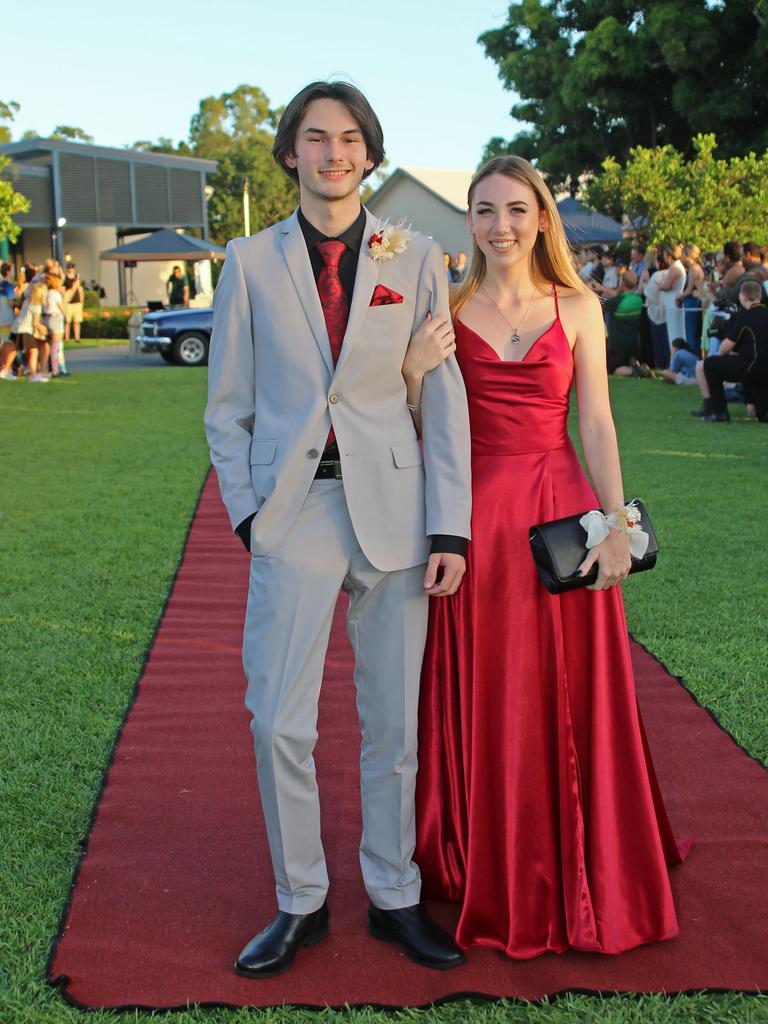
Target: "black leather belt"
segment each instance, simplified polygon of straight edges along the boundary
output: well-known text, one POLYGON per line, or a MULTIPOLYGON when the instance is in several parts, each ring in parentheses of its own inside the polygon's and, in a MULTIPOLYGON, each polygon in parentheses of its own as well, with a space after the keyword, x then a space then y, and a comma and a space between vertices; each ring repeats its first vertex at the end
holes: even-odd
POLYGON ((342 470, 338 447, 335 441, 325 449, 322 456, 315 473, 315 479, 342 479, 342 470))

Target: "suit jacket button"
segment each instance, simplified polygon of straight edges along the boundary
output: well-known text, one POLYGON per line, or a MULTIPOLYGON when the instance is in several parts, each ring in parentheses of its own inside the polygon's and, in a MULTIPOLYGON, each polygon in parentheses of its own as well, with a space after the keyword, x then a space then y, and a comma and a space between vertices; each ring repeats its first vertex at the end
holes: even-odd
POLYGON ((340 400, 338 395, 332 393, 329 397, 329 402, 332 404, 337 404, 340 400))
POLYGON ((311 448, 306 452, 308 459, 314 459, 318 457, 320 453, 317 449, 311 448))

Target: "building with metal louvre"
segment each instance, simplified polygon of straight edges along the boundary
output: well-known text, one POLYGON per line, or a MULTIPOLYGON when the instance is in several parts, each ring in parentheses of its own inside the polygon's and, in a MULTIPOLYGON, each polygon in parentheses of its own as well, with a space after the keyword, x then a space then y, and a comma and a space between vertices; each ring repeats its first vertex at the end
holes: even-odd
POLYGON ((103 147, 56 139, 32 138, 0 146, 0 152, 12 160, 4 174, 17 190, 30 200, 30 210, 15 217, 23 232, 11 252, 18 262, 29 261, 37 263, 57 252, 61 260, 73 259, 83 280, 99 280, 110 303, 164 298, 165 280, 171 270, 163 265, 138 266, 132 288, 139 295, 127 295, 123 269, 119 266, 99 264, 99 252, 134 236, 169 227, 208 237, 206 176, 215 170, 217 162, 186 157, 103 147))

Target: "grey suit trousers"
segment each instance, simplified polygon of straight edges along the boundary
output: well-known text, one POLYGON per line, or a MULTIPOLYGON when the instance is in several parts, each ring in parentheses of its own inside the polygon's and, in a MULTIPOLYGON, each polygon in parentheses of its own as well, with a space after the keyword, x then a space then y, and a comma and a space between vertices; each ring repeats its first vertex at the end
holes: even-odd
POLYGON ((242 660, 248 682, 246 704, 251 714, 259 783, 275 876, 279 909, 292 913, 309 913, 322 906, 329 884, 320 832, 320 808, 313 753, 317 737, 317 706, 333 612, 341 587, 351 596, 347 627, 354 650, 356 698, 362 734, 361 791, 363 821, 360 860, 366 890, 373 904, 383 909, 398 909, 420 901, 420 874, 412 859, 415 843, 414 793, 417 764, 417 719, 419 682, 426 632, 428 601, 423 589, 424 566, 388 572, 377 570, 362 553, 351 524, 342 481, 315 480, 297 517, 283 540, 269 553, 252 557, 242 660))

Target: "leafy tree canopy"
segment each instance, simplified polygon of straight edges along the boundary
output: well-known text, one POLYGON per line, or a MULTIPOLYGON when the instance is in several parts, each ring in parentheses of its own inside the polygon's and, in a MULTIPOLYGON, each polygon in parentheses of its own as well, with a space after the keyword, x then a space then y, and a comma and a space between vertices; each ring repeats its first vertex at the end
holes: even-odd
POLYGON ((646 218, 649 241, 654 244, 683 242, 698 244, 703 251, 716 251, 728 240, 752 240, 762 243, 768 240, 766 213, 768 209, 768 151, 759 156, 752 152, 743 157, 715 158, 716 136, 699 134, 693 139, 693 155, 689 160, 672 146, 655 148, 637 147, 631 150, 629 159, 623 168, 612 156, 605 159, 601 174, 590 183, 587 192, 589 201, 597 208, 613 214, 622 209, 633 218, 646 218))
POLYGON ((0 156, 0 239, 5 238, 12 242, 16 240, 21 230, 13 219, 14 215, 28 211, 30 207, 29 201, 22 194, 15 191, 11 182, 1 175, 10 161, 5 157, 0 156))
MULTIPOLYGON (((0 154, 0 239, 6 238, 14 242, 21 231, 14 221, 14 215, 27 211, 30 207, 29 201, 22 195, 14 190, 12 182, 2 174, 10 164, 10 159, 0 154)), ((8 143, 11 139, 10 124, 19 108, 17 103, 0 101, 0 143, 8 143)))
POLYGON ((51 132, 49 138, 62 140, 79 141, 87 143, 94 143, 93 137, 81 128, 65 125, 58 125, 51 132))
POLYGON ((167 137, 154 143, 143 140, 132 147, 151 151, 173 153, 218 161, 217 171, 207 179, 214 190, 208 206, 211 236, 220 245, 243 232, 243 185, 245 177, 249 179, 249 207, 251 232, 256 232, 289 215, 298 202, 298 190, 273 161, 271 153, 275 129, 282 110, 271 108, 269 99, 259 87, 242 85, 231 92, 204 98, 190 121, 189 139, 176 145, 167 137))
POLYGON ((10 123, 14 118, 19 109, 19 104, 12 101, 8 103, 0 100, 0 144, 10 143, 11 139, 10 123))
POLYGON ((671 145, 690 156, 692 135, 714 132, 723 157, 768 148, 768 0, 521 0, 510 3, 505 25, 481 34, 479 41, 497 66, 504 87, 520 96, 510 113, 528 126, 510 141, 495 137, 488 142, 484 158, 512 152, 534 160, 555 185, 569 184, 574 192, 581 174, 596 171, 607 157, 625 161, 634 146, 671 145))

